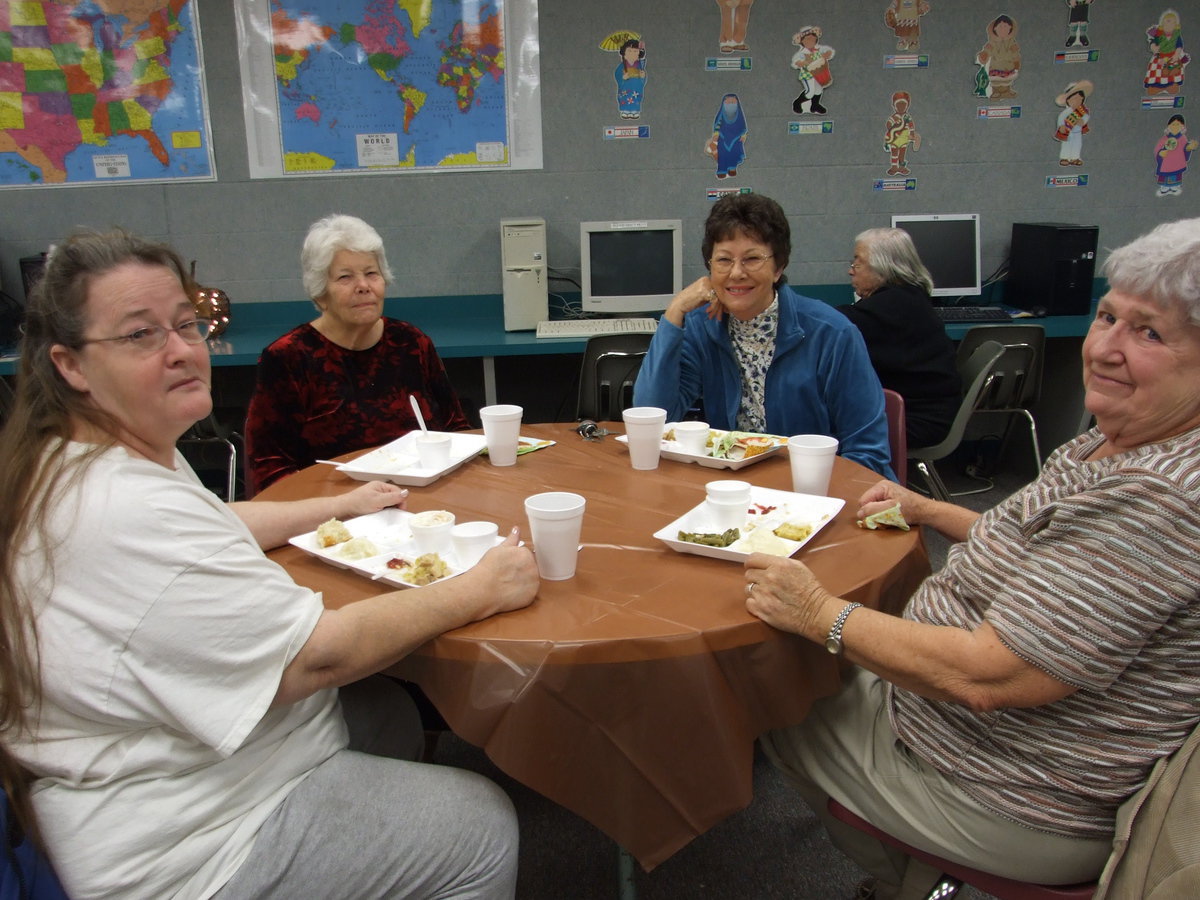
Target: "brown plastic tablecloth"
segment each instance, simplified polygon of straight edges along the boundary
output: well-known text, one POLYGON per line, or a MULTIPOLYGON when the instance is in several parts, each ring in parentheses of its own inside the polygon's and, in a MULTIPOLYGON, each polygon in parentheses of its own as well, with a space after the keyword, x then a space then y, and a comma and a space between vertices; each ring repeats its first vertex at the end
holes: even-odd
MULTIPOLYGON (((813 701, 838 689, 838 662, 824 648, 767 626, 746 612, 741 564, 675 552, 651 535, 703 500, 705 481, 734 477, 765 487, 791 490, 786 450, 735 472, 666 460, 654 471, 633 471, 625 447, 611 436, 595 443, 582 440, 569 424, 523 425, 521 435, 555 440, 558 444, 519 456, 515 467, 494 467, 481 456, 425 487, 410 487, 408 510, 448 509, 461 521, 483 519, 498 522, 502 533, 516 523, 528 539, 522 500, 542 490, 571 490, 587 497, 577 574, 571 581, 543 582, 532 606, 449 632, 413 653, 392 671, 419 684, 459 736, 481 747, 503 771, 595 824, 650 869, 751 800, 754 739, 764 730, 801 721, 813 701)), ((919 531, 865 531, 855 526, 856 499, 879 476, 852 462, 838 458, 829 494, 848 501, 837 517, 797 554, 832 592, 875 608, 897 612, 930 569, 919 531)), ((286 546, 269 554, 300 583, 322 592, 329 607, 386 591, 386 587, 286 546)), ((281 480, 258 496, 262 499, 291 499, 340 493, 356 484, 332 466, 317 465, 281 480)))

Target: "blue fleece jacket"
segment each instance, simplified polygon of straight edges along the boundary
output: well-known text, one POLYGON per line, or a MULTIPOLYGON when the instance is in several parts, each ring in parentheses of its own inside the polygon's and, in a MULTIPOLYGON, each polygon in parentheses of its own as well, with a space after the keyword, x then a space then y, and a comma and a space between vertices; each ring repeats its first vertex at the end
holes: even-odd
MULTIPOLYGON (((779 321, 774 358, 767 370, 765 390, 766 432, 786 436, 805 433, 825 434, 839 438, 839 453, 893 480, 883 392, 860 333, 847 319, 826 303, 794 293, 786 284, 778 288, 779 321)), ((741 396, 741 378, 726 321, 709 319, 703 306, 687 314, 682 330, 662 318, 640 370, 634 389, 634 404, 666 408, 669 421, 681 418, 698 400, 703 400, 705 416, 712 428, 734 430, 741 396)))

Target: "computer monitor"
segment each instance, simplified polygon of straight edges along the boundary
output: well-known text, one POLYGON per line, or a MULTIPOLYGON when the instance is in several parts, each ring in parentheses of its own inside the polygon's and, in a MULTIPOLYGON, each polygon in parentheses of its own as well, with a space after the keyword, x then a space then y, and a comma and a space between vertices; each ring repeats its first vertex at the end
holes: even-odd
POLYGON ((581 222, 580 233, 582 307, 583 312, 622 315, 663 311, 682 287, 682 221, 675 220, 634 220, 581 222))
POLYGON ((949 214, 903 215, 898 214, 891 217, 892 227, 900 228, 909 233, 921 259, 931 274, 934 284, 933 297, 977 296, 981 294, 979 214, 949 214))

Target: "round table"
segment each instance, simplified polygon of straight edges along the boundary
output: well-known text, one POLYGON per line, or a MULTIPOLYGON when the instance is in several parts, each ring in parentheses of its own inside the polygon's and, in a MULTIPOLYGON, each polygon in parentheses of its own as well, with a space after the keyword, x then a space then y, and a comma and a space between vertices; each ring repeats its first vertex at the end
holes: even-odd
MULTIPOLYGON (((410 487, 408 510, 448 509, 461 521, 484 519, 528 533, 522 500, 545 490, 572 490, 587 498, 577 573, 571 581, 542 582, 533 605, 449 632, 415 651, 391 672, 419 684, 458 735, 483 748, 501 770, 599 826, 649 869, 750 801, 754 739, 765 730, 801 721, 814 699, 835 692, 840 682, 839 662, 818 645, 771 628, 746 612, 742 564, 673 551, 651 535, 703 500, 705 481, 731 477, 774 489, 791 490, 787 450, 733 472, 663 459, 655 471, 634 471, 624 446, 613 438, 585 442, 571 424, 522 425, 522 435, 556 441, 555 445, 519 456, 515 467, 494 467, 481 456, 424 487, 410 487)), ((845 508, 797 554, 834 594, 897 613, 930 569, 919 531, 866 531, 855 526, 857 499, 878 475, 839 457, 828 494, 846 499, 845 508)), ((289 546, 270 553, 299 583, 323 592, 326 605, 334 607, 389 590, 386 586, 332 566, 289 546)), ((292 499, 341 493, 357 483, 330 465, 317 465, 277 482, 255 499, 292 499)))

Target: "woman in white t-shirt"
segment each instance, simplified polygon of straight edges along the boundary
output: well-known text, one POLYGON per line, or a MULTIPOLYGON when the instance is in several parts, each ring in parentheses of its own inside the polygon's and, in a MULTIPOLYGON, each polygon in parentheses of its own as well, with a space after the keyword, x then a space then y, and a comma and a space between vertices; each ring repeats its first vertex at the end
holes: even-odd
POLYGON ((208 321, 196 318, 188 273, 173 250, 120 231, 77 233, 54 251, 27 311, 16 402, 0 438, 0 503, 6 511, 0 534, 0 718, 4 744, 24 771, 3 773, 10 786, 29 776, 33 812, 54 865, 71 897, 272 897, 513 896, 516 872, 516 823, 510 802, 491 782, 469 773, 391 758, 419 753, 420 729, 406 696, 367 678, 446 629, 530 603, 537 586, 536 566, 514 534, 464 576, 406 594, 390 593, 331 611, 262 553, 323 522, 404 504, 405 491, 375 482, 335 497, 288 503, 223 503, 202 486, 174 446, 180 435, 211 410, 208 321), (392 732, 369 746, 356 735, 381 726, 392 732), (357 685, 343 715, 336 688, 357 685))

